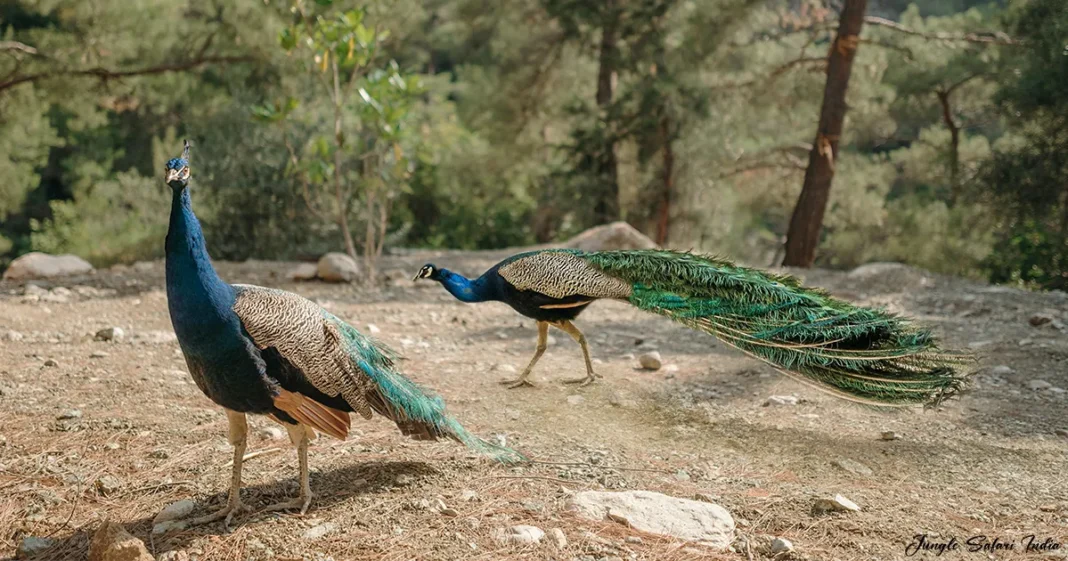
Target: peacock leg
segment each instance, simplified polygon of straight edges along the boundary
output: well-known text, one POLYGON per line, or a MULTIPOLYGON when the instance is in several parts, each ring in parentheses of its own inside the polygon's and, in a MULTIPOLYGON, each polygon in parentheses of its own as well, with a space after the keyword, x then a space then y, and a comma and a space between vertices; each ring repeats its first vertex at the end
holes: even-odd
POLYGON ((229 425, 229 441, 234 447, 234 454, 231 484, 227 504, 221 509, 214 513, 185 521, 183 526, 192 526, 212 522, 224 518, 224 527, 228 527, 234 515, 250 509, 242 503, 240 495, 242 464, 246 446, 248 428, 245 414, 227 409, 226 412, 229 425))
POLYGON ((307 456, 308 445, 313 433, 311 428, 301 424, 291 425, 285 424, 291 441, 297 447, 299 462, 300 494, 296 498, 271 505, 265 508, 266 511, 271 511, 299 509, 301 515, 305 514, 311 502, 313 496, 310 489, 309 470, 307 456))
POLYGON ((586 377, 578 379, 565 380, 565 383, 576 383, 585 386, 595 381, 598 376, 594 373, 586 339, 583 333, 569 320, 565 320, 555 323, 557 327, 571 336, 580 346, 584 356, 586 368, 586 377))
POLYGON ((538 339, 536 351, 530 362, 526 368, 516 380, 505 380, 500 383, 507 385, 509 389, 513 389, 523 386, 529 386, 533 387, 534 384, 527 379, 535 365, 546 350, 547 346, 548 330, 549 326, 548 322, 537 321, 538 333, 538 339))

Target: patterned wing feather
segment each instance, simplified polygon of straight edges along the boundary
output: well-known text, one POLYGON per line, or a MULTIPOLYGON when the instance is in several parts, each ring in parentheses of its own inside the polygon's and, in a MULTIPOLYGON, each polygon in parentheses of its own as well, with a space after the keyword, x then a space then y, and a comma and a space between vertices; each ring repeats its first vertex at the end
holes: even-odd
POLYGON ((628 299, 632 292, 631 284, 596 267, 592 266, 584 259, 573 252, 553 250, 547 250, 524 255, 510 261, 498 269, 498 274, 517 289, 522 291, 529 290, 558 299, 579 295, 594 298, 628 299))

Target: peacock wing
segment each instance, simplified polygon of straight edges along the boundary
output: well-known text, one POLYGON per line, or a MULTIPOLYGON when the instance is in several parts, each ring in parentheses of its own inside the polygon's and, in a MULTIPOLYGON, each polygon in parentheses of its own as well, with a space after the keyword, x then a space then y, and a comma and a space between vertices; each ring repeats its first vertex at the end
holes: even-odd
MULTIPOLYGON (((235 285, 236 298, 233 308, 248 334, 259 349, 273 348, 299 371, 314 388, 331 398, 339 396, 364 418, 371 418, 372 406, 367 397, 374 392, 374 384, 351 358, 336 324, 329 320, 323 309, 314 303, 298 295, 280 290, 248 285, 235 285)), ((311 410, 316 408, 315 402, 306 396, 283 391, 275 401, 276 406, 292 415, 308 417, 314 427, 324 412, 311 410)))
POLYGON ((583 296, 591 298, 603 298, 626 299, 630 297, 632 292, 632 285, 624 280, 590 264, 579 254, 571 251, 547 250, 520 256, 502 265, 498 270, 499 275, 518 290, 527 290, 546 295, 555 299, 564 299, 575 296, 583 296))

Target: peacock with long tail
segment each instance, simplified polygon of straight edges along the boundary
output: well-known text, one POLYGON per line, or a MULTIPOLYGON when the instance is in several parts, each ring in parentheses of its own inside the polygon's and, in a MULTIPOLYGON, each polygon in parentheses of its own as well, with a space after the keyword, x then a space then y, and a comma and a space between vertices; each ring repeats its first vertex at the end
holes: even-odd
POLYGON ((431 264, 424 265, 414 278, 435 280, 462 302, 500 301, 538 322, 538 340, 535 354, 518 379, 504 382, 513 387, 531 384, 528 376, 546 349, 548 328, 553 325, 571 336, 584 351, 586 377, 568 381, 588 384, 596 380, 586 339, 572 321, 598 298, 620 300, 710 334, 729 345, 767 363, 784 374, 849 400, 874 405, 936 404, 960 391, 967 379, 960 367, 968 358, 960 353, 942 351, 931 331, 884 310, 856 306, 830 296, 825 291, 804 287, 796 278, 739 266, 718 258, 667 250, 580 251, 563 249, 548 249, 511 255, 474 280, 431 264))
POLYGON ((174 193, 166 244, 166 284, 170 317, 189 370, 197 386, 227 413, 230 443, 234 446, 232 477, 227 504, 218 512, 190 520, 186 524, 201 524, 225 518, 227 526, 234 515, 245 509, 240 497, 242 462, 246 448, 247 414, 263 414, 284 425, 298 453, 300 485, 299 497, 270 506, 266 510, 308 509, 312 499, 307 458, 307 448, 316 431, 343 440, 350 430, 350 411, 369 419, 374 412, 395 422, 403 434, 418 440, 453 439, 505 463, 524 460, 520 453, 479 440, 445 412, 444 402, 397 372, 391 352, 309 300, 287 291, 224 282, 213 268, 199 223, 191 207, 189 142, 181 156, 166 163, 166 181, 174 193))

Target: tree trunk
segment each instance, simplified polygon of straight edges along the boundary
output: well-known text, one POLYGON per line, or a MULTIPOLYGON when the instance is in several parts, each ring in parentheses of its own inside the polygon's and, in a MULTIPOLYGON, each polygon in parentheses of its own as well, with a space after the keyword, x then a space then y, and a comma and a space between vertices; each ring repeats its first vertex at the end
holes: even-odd
POLYGON ((663 142, 662 193, 658 215, 658 221, 656 239, 656 243, 662 246, 666 244, 669 236, 671 207, 674 188, 673 177, 675 161, 668 118, 666 116, 661 119, 659 130, 663 142))
MULTIPOLYGON (((605 0, 607 17, 603 23, 599 57, 599 65, 597 82, 596 101, 601 112, 607 111, 614 97, 614 78, 618 61, 618 34, 619 16, 617 8, 617 0, 605 0)), ((598 165, 597 174, 600 190, 594 203, 594 219, 599 223, 613 222, 620 218, 619 202, 618 163, 615 143, 612 138, 608 138, 603 148, 604 152, 598 165)))
POLYGON ((943 120, 951 135, 950 144, 949 164, 950 170, 950 187, 949 206, 955 205, 960 195, 959 161, 960 126, 955 122, 952 116, 950 98, 951 90, 938 90, 936 93, 942 108, 942 112, 943 120))
POLYGON ((348 196, 343 186, 341 153, 344 143, 344 138, 342 132, 342 121, 343 117, 338 65, 336 57, 332 57, 333 90, 334 114, 334 138, 335 142, 333 175, 338 216, 338 221, 342 232, 347 254, 355 260, 357 256, 354 243, 348 222, 348 196))
POLYGON ((802 190, 792 215, 787 235, 783 265, 788 266, 809 267, 813 264, 834 174, 834 169, 846 108, 845 99, 853 61, 859 41, 867 0, 845 0, 837 33, 829 54, 826 83, 817 133, 810 153, 802 190))

